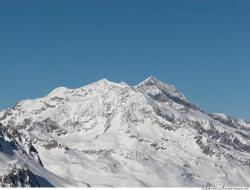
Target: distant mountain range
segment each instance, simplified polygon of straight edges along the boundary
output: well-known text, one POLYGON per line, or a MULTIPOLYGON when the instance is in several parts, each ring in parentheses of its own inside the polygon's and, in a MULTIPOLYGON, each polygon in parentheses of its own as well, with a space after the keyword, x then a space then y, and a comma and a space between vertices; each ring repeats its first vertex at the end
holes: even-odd
POLYGON ((153 77, 150 77, 136 86, 130 86, 125 83, 115 83, 104 79, 77 89, 70 89, 63 87, 57 88, 43 98, 20 101, 11 109, 0 111, 0 186, 5 187, 93 187, 134 187, 138 186, 155 187, 194 187, 223 185, 228 186, 250 186, 250 123, 241 119, 232 118, 224 114, 212 113, 207 113, 194 104, 188 101, 184 95, 173 86, 160 81, 153 77))

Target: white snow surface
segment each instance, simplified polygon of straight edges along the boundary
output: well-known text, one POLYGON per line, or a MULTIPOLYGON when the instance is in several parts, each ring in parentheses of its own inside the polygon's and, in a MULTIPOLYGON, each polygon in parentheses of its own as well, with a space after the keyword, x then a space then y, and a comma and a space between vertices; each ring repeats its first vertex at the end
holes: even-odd
MULTIPOLYGON (((19 101, 14 108, 0 111, 0 122, 7 128, 14 128, 34 145, 38 152, 44 167, 40 166, 34 159, 27 163, 28 158, 24 158, 18 154, 12 158, 0 151, 0 164, 1 172, 9 170, 6 163, 19 162, 26 163, 33 172, 46 179, 54 186, 67 186, 126 187, 147 186, 152 187, 192 187, 224 185, 229 186, 250 186, 250 138, 249 123, 240 119, 229 125, 225 121, 228 117, 223 114, 210 114, 206 113, 188 101, 186 97, 173 86, 160 81, 153 77, 150 77, 135 87, 122 83, 114 83, 105 79, 77 89, 69 89, 65 87, 58 87, 45 97, 32 100, 19 101)), ((19 146, 24 146, 21 141, 19 146)))

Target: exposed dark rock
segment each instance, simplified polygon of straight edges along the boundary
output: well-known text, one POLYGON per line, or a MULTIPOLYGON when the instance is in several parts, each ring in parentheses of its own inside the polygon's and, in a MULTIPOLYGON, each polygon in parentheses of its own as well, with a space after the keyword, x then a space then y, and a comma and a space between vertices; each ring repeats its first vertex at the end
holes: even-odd
POLYGON ((60 149, 62 146, 62 145, 57 143, 55 140, 48 140, 48 142, 42 146, 46 147, 45 148, 49 150, 55 148, 59 147, 60 149))
POLYGON ((1 186, 4 187, 40 187, 40 186, 36 178, 30 170, 28 169, 21 168, 21 169, 14 167, 13 168, 7 175, 1 176, 0 175, 1 186))

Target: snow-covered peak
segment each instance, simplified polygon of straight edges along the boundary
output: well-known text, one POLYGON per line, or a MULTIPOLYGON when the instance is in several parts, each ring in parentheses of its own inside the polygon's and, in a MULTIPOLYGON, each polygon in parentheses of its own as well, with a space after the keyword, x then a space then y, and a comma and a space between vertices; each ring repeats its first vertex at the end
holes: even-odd
POLYGON ((104 78, 102 79, 101 79, 98 81, 93 83, 108 85, 110 85, 115 84, 113 82, 108 80, 109 79, 104 78))
MULTIPOLYGON (((108 93, 111 91, 119 91, 119 89, 126 88, 131 88, 129 85, 124 82, 117 83, 110 81, 106 79, 102 79, 97 81, 81 87, 79 88, 72 89, 65 87, 58 87, 53 90, 46 96, 41 98, 35 99, 34 100, 39 102, 44 101, 42 102, 46 101, 49 104, 52 99, 52 101, 56 100, 57 101, 70 101, 75 99, 76 97, 81 98, 88 98, 98 96, 102 94, 108 93)), ((33 100, 25 100, 26 101, 22 101, 18 102, 18 105, 22 104, 23 105, 33 100)))
POLYGON ((58 87, 51 91, 47 96, 48 98, 59 97, 66 97, 67 95, 70 96, 75 95, 73 94, 78 93, 83 89, 87 89, 85 88, 91 89, 93 90, 97 88, 102 89, 106 88, 107 89, 114 86, 119 86, 119 84, 112 82, 106 79, 102 79, 100 80, 92 83, 88 85, 84 86, 83 87, 74 89, 70 89, 66 87, 58 87))
POLYGON ((117 83, 107 80, 109 79, 103 78, 105 79, 102 79, 96 82, 89 84, 93 86, 94 85, 96 85, 104 87, 111 87, 109 86, 113 87, 115 86, 116 87, 121 87, 125 85, 125 83, 117 83))
POLYGON ((157 78, 153 76, 149 76, 149 77, 142 81, 138 86, 151 83, 155 83, 160 82, 157 78))
POLYGON ((168 84, 163 82, 159 80, 155 77, 153 76, 151 76, 149 77, 136 86, 134 86, 142 92, 152 96, 158 96, 162 95, 172 99, 178 99, 184 101, 186 101, 186 99, 184 95, 179 91, 177 89, 174 85, 168 84))
POLYGON ((159 85, 163 85, 163 84, 167 86, 171 86, 175 88, 173 85, 170 85, 166 83, 164 83, 160 80, 153 76, 150 76, 144 80, 137 85, 136 87, 145 86, 159 85))
POLYGON ((47 96, 50 97, 56 97, 54 96, 59 97, 63 96, 70 90, 68 88, 64 87, 60 87, 56 88, 50 92, 47 96))

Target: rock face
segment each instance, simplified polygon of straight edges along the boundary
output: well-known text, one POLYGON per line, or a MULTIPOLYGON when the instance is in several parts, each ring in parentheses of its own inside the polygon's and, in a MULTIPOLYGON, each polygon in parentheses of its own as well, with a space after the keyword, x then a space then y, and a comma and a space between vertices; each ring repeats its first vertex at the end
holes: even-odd
POLYGON ((39 183, 36 178, 33 174, 29 169, 18 169, 14 166, 12 170, 7 174, 2 176, 0 176, 1 183, 1 187, 40 187, 39 183))
MULTIPOLYGON (((77 89, 70 89, 63 87, 57 88, 43 98, 19 101, 13 109, 3 110, 0 114, 0 121, 3 129, 7 130, 18 146, 23 150, 27 147, 26 153, 43 172, 49 172, 53 179, 48 182, 54 186, 140 186, 170 187, 191 186, 197 187, 222 185, 229 186, 250 186, 250 124, 242 119, 231 118, 223 114, 212 114, 204 112, 196 105, 188 101, 186 97, 173 86, 160 81, 153 77, 150 77, 136 86, 130 86, 125 83, 114 83, 105 79, 77 89)), ((27 169, 32 168, 28 164, 27 169)))
POLYGON ((34 175, 29 169, 25 163, 21 161, 21 158, 28 157, 28 156, 25 151, 21 148, 15 139, 15 137, 18 137, 18 132, 11 134, 0 124, 0 165, 1 169, 0 176, 0 186, 3 187, 38 187, 39 185, 34 175), (19 159, 17 158, 20 157, 19 159))

